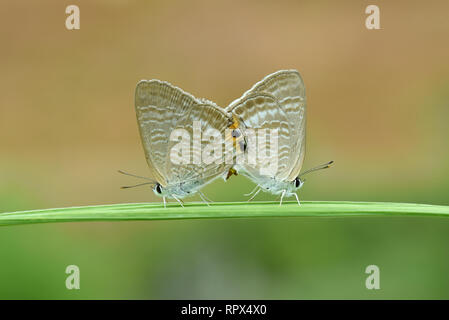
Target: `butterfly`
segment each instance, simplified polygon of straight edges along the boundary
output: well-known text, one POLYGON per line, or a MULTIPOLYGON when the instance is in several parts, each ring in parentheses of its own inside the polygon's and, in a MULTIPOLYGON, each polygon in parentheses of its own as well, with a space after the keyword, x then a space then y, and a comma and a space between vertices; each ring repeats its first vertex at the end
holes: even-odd
POLYGON ((202 200, 207 204, 206 198, 200 189, 225 173, 232 167, 232 163, 217 160, 210 163, 203 161, 195 161, 204 157, 204 149, 208 143, 195 135, 195 128, 201 133, 216 132, 223 134, 228 127, 232 126, 233 120, 224 110, 211 101, 204 99, 199 99, 177 87, 167 82, 158 80, 142 80, 137 84, 135 94, 135 107, 140 135, 147 163, 152 176, 155 180, 130 174, 121 171, 119 172, 150 181, 133 186, 123 187, 128 188, 152 183, 154 193, 163 198, 164 208, 166 204, 166 198, 172 198, 176 200, 183 206, 181 199, 198 193, 202 200), (184 148, 189 152, 182 155, 187 157, 186 161, 180 161, 178 151, 184 148), (177 132, 186 140, 173 139, 173 134, 177 132), (195 138, 200 139, 199 142, 195 143, 195 138), (190 142, 193 137, 193 146, 190 142))
POLYGON ((243 163, 237 164, 229 171, 227 178, 233 174, 241 173, 249 178, 257 184, 256 188, 249 194, 253 196, 247 201, 250 201, 262 190, 280 196, 280 206, 284 196, 295 196, 298 203, 300 202, 296 191, 300 189, 304 183, 302 176, 310 172, 330 167, 333 161, 300 173, 305 155, 306 111, 306 97, 304 83, 298 71, 294 70, 281 70, 265 77, 227 107, 226 112, 231 113, 239 122, 239 127, 245 137, 245 154, 254 155, 252 159, 247 158, 243 163), (270 146, 270 153, 266 152, 268 148, 260 148, 260 140, 266 141, 266 132, 272 135, 275 140, 265 145, 270 146), (265 170, 273 164, 272 170, 265 170))

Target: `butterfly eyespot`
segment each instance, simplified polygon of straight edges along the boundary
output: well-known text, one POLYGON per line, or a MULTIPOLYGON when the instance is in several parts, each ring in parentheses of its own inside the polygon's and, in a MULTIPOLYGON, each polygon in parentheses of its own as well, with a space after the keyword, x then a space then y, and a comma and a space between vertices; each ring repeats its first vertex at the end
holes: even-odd
POLYGON ((234 129, 233 131, 232 129, 232 136, 233 138, 237 138, 240 137, 241 134, 239 130, 234 129))
POLYGON ((240 141, 239 143, 240 147, 240 149, 243 153, 244 152, 247 150, 247 145, 244 141, 240 141))
POLYGON ((293 182, 294 186, 297 188, 301 185, 301 181, 297 176, 293 182))
POLYGON ((157 184, 155 188, 156 192, 160 194, 162 193, 161 185, 159 184, 157 184))

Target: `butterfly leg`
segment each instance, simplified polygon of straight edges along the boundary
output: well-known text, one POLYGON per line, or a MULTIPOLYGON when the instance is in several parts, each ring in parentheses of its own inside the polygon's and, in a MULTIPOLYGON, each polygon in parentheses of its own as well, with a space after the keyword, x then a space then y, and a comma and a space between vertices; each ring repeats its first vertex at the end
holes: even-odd
POLYGON ((205 194, 200 191, 198 191, 209 203, 213 202, 215 201, 213 201, 206 196, 205 195, 205 194))
POLYGON ((166 199, 164 195, 163 200, 164 208, 166 208, 166 199))
POLYGON ((257 194, 261 191, 261 188, 259 188, 250 199, 249 198, 247 202, 249 202, 255 198, 257 194))
POLYGON ((243 195, 245 196, 249 196, 253 194, 257 189, 259 186, 260 185, 256 185, 256 187, 249 193, 243 195))
POLYGON ((210 206, 207 200, 205 199, 207 199, 202 192, 198 191, 200 197, 204 203, 208 206, 210 206))
POLYGON ((298 203, 298 205, 301 205, 297 194, 295 192, 294 194, 298 203))
POLYGON ((286 190, 283 190, 282 195, 281 193, 280 206, 282 205, 282 202, 286 192, 286 190))
POLYGON ((182 207, 184 207, 183 202, 174 195, 171 196, 175 199, 176 199, 181 206, 182 207))

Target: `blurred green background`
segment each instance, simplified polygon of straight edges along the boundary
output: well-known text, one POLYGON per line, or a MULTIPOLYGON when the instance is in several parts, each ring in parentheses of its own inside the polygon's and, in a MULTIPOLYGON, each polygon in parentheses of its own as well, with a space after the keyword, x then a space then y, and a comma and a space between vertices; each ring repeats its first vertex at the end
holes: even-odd
MULTIPOLYGON (((133 103, 134 87, 139 79, 164 79, 199 97, 209 98, 224 107, 271 71, 290 68, 299 69, 306 83, 308 99, 307 153, 304 168, 334 159, 334 168, 310 176, 299 194, 302 200, 346 200, 412 202, 449 205, 449 125, 449 1, 173 1, 78 0, 70 1, 6 1, 0 3, 0 212, 40 208, 113 203, 160 201, 149 188, 122 190, 118 188, 136 180, 117 174, 118 168, 142 175, 149 174, 138 134, 133 103), (69 31, 65 28, 65 7, 76 3, 81 11, 81 30, 69 31), (381 31, 365 29, 365 7, 371 3, 380 6, 381 31)), ((193 298, 281 298, 286 299, 345 298, 449 298, 449 220, 440 218, 316 218, 49 224, 0 228, 0 298, 124 299, 193 298), (81 291, 65 289, 65 268, 72 263, 81 269, 81 291), (364 269, 371 264, 379 265, 381 290, 366 290, 364 269)), ((244 201, 253 184, 240 176, 225 183, 217 181, 203 190, 214 201, 244 201)), ((262 193, 257 200, 275 199, 262 193)))

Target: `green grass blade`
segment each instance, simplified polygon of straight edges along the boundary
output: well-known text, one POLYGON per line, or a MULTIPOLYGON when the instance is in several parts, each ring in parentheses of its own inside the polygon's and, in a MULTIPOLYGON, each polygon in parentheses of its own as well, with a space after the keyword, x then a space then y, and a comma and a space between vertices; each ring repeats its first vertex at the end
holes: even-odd
POLYGON ((27 224, 33 223, 97 221, 162 220, 185 219, 201 219, 275 217, 361 217, 384 216, 423 216, 428 217, 432 216, 449 217, 449 206, 401 203, 326 201, 318 201, 314 202, 304 201, 299 207, 296 202, 286 202, 281 206, 276 202, 251 202, 213 203, 210 207, 199 203, 187 203, 183 209, 177 204, 169 204, 166 209, 160 203, 143 203, 103 205, 36 210, 5 213, 0 213, 0 226, 27 224))

